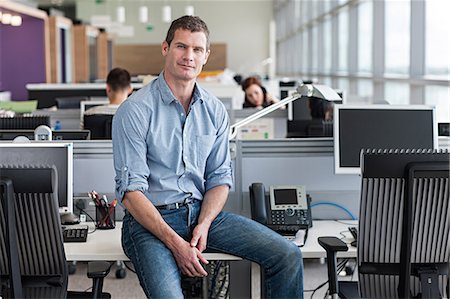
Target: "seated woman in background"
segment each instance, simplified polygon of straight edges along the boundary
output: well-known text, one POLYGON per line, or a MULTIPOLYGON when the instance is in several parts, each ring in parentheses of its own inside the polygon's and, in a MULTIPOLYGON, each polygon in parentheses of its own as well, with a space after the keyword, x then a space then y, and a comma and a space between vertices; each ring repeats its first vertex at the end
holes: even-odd
POLYGON ((245 100, 243 104, 243 108, 257 108, 261 109, 280 101, 268 93, 262 85, 261 81, 256 77, 249 77, 242 82, 242 88, 245 93, 245 100))

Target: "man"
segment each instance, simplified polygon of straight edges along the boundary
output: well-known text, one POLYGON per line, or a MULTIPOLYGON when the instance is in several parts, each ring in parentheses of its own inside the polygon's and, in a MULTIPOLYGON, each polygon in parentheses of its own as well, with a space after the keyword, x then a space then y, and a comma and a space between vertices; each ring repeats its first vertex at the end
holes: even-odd
POLYGON ((117 109, 122 102, 126 100, 128 96, 132 91, 131 81, 131 77, 128 71, 122 68, 114 68, 109 72, 107 76, 106 87, 106 92, 108 97, 109 103, 108 105, 101 105, 88 109, 85 113, 85 115, 102 114, 114 115, 117 109))
POLYGON ((193 277, 202 277, 208 275, 201 264, 208 264, 202 253, 208 248, 242 257, 260 264, 265 272, 267 297, 280 298, 302 298, 302 259, 300 250, 293 244, 264 226, 245 217, 221 211, 227 199, 232 180, 228 135, 229 121, 225 107, 218 99, 203 89, 195 82, 209 56, 209 31, 205 23, 198 17, 184 16, 172 22, 162 47, 162 54, 165 58, 164 68, 159 77, 135 93, 119 107, 113 121, 113 146, 116 177, 116 196, 121 199, 126 211, 123 224, 122 243, 125 252, 134 265, 142 287, 149 298, 183 298, 180 273, 193 277))

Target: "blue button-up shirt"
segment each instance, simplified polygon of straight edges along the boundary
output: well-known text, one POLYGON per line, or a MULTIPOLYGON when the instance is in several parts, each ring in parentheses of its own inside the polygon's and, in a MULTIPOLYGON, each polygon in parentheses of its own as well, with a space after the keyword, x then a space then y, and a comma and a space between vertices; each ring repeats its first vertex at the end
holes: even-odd
POLYGON ((187 198, 203 199, 204 193, 215 186, 224 185, 232 186, 232 173, 228 139, 229 125, 229 119, 224 105, 214 96, 196 84, 187 116, 181 103, 174 97, 161 72, 159 77, 130 96, 118 109, 113 119, 112 132, 116 188, 116 198, 122 199, 126 191, 141 191, 157 206, 171 203, 182 202, 187 198))

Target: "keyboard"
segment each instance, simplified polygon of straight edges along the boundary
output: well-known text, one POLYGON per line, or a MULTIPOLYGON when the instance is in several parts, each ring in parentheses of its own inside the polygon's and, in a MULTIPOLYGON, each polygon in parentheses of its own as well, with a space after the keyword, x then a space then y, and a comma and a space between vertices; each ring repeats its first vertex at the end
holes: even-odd
POLYGON ((63 231, 63 238, 64 242, 85 242, 87 241, 88 229, 87 227, 83 227, 69 228, 66 227, 63 231))

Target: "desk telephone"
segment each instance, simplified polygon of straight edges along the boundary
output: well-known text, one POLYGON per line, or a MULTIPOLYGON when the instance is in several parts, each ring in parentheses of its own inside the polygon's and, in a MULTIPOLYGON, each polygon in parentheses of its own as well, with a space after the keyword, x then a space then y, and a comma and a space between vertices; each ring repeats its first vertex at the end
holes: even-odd
POLYGON ((250 195, 250 202, 252 219, 261 223, 278 232, 283 235, 294 235, 299 229, 307 229, 312 226, 312 220, 310 204, 310 199, 307 195, 304 186, 297 185, 295 186, 270 186, 269 198, 266 195, 263 183, 254 183, 249 187, 250 195))

